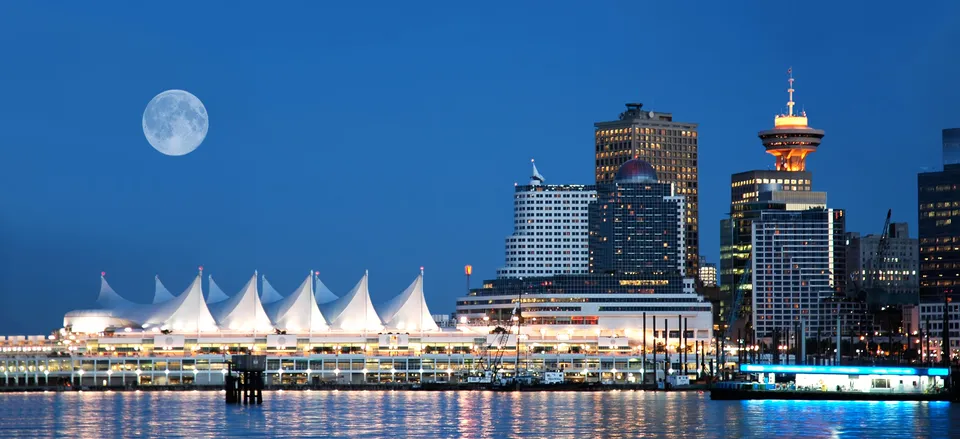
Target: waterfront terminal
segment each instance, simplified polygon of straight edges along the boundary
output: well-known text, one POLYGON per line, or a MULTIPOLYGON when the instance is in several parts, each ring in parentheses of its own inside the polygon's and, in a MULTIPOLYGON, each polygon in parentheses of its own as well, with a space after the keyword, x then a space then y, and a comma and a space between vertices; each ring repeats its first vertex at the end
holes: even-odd
POLYGON ((100 292, 94 308, 67 312, 61 327, 45 336, 0 336, 0 382, 4 389, 161 388, 222 388, 232 354, 266 355, 265 384, 269 387, 341 386, 482 383, 509 377, 536 383, 549 374, 554 381, 619 385, 664 384, 671 375, 697 380, 715 368, 709 312, 665 312, 663 302, 634 308, 579 320, 542 306, 528 311, 521 309, 500 321, 488 318, 434 319, 424 301, 422 269, 410 287, 388 302, 375 307, 369 296, 367 273, 349 293, 337 298, 312 272, 294 293, 283 297, 262 277, 262 295, 256 272, 240 293, 228 297, 210 280, 206 297, 202 287, 202 271, 181 295, 170 295, 158 280, 154 304, 131 303, 113 290, 102 273, 100 292), (683 329, 688 321, 698 322, 683 329))

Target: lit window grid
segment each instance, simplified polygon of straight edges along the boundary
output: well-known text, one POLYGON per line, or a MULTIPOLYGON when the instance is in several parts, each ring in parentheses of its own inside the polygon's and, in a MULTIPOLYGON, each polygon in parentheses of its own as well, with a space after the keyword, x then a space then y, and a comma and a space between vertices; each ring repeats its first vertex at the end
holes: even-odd
POLYGON ((921 300, 940 298, 946 293, 955 293, 955 289, 960 285, 960 251, 957 244, 960 240, 960 166, 948 165, 941 171, 918 174, 918 216, 920 296, 921 300))
POLYGON ((672 185, 665 183, 616 183, 597 185, 598 199, 590 208, 590 271, 596 273, 615 272, 620 274, 631 273, 666 273, 675 272, 678 276, 685 271, 685 256, 684 197, 672 195, 672 185))
POLYGON ((687 200, 686 214, 687 222, 686 232, 687 248, 685 265, 689 276, 696 275, 699 258, 698 207, 698 152, 696 124, 639 119, 630 119, 620 122, 607 122, 599 123, 595 134, 596 142, 596 180, 598 184, 611 182, 620 166, 631 158, 635 150, 639 158, 650 163, 657 172, 660 182, 674 183, 678 194, 686 196, 687 200))
POLYGON ((562 274, 580 274, 589 272, 588 237, 588 206, 597 197, 593 186, 569 185, 516 186, 514 197, 514 233, 505 240, 505 265, 497 270, 497 278, 540 277, 562 274))
POLYGON ((752 309, 754 329, 758 336, 764 336, 776 329, 793 328, 802 318, 810 331, 827 330, 832 324, 830 319, 831 309, 825 306, 825 300, 834 296, 836 292, 835 278, 836 262, 832 256, 838 239, 838 230, 832 223, 832 208, 826 211, 797 213, 789 212, 777 212, 763 213, 761 220, 753 221, 752 246, 753 252, 752 267, 753 277, 752 281, 753 299, 752 309))

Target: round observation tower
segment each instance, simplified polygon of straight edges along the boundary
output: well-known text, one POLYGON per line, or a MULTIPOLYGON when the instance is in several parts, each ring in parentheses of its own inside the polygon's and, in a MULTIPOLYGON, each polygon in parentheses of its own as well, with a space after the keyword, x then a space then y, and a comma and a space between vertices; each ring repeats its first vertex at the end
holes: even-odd
POLYGON ((805 112, 794 114, 793 85, 792 69, 789 69, 789 97, 787 114, 782 114, 775 117, 775 124, 773 129, 762 131, 758 134, 767 152, 774 156, 776 160, 776 171, 805 171, 805 159, 808 154, 816 151, 824 135, 824 131, 810 127, 805 112))

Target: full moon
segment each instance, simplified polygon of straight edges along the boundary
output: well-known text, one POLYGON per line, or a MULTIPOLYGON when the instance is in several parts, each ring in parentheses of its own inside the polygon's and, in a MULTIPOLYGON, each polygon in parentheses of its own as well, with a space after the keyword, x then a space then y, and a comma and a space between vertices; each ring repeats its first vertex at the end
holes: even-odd
POLYGON ((182 156, 194 151, 203 141, 208 131, 208 114, 202 102, 195 96, 187 91, 179 90, 167 90, 155 96, 148 104, 143 114, 142 124, 145 137, 151 146, 161 153, 170 156, 182 156))

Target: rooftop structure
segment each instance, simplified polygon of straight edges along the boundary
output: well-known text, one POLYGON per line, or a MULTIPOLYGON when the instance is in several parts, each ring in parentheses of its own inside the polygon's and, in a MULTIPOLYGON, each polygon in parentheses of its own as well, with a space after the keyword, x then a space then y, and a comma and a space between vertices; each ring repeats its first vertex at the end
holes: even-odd
POLYGON ((824 135, 824 131, 809 127, 806 113, 802 110, 799 114, 795 114, 793 96, 794 90, 793 86, 794 80, 791 67, 788 71, 789 77, 789 85, 788 90, 789 96, 787 113, 776 116, 773 129, 759 132, 759 136, 768 153, 772 154, 776 159, 776 170, 781 171, 805 171, 805 159, 808 154, 816 151, 824 135))
POLYGON ((225 300, 211 305, 211 309, 216 321, 222 326, 230 330, 237 330, 265 333, 273 330, 273 326, 262 305, 257 290, 257 274, 254 273, 241 292, 225 300))
POLYGON ((165 302, 174 298, 173 294, 163 285, 158 276, 155 276, 155 292, 153 302, 155 304, 165 302))
MULTIPOLYGON (((293 294, 283 298, 275 289, 261 297, 258 293, 256 271, 239 294, 209 304, 214 288, 223 294, 210 278, 211 293, 205 302, 201 286, 202 271, 182 294, 160 303, 141 304, 128 301, 115 292, 106 281, 104 272, 101 276, 101 288, 95 308, 68 312, 63 319, 64 328, 73 333, 99 333, 119 330, 143 332, 193 334, 253 334, 271 332, 287 332, 300 334, 334 332, 339 333, 360 333, 393 330, 435 331, 439 329, 431 317, 423 295, 423 271, 404 292, 390 301, 381 309, 382 315, 374 307, 367 288, 369 278, 366 273, 354 289, 339 299, 324 286, 322 292, 315 291, 315 287, 323 285, 312 271, 293 294), (264 297, 275 295, 279 299, 267 304, 264 297)), ((272 288, 263 277, 264 289, 272 288)))

